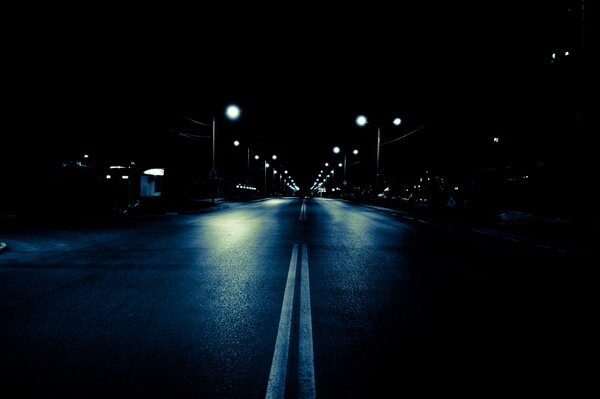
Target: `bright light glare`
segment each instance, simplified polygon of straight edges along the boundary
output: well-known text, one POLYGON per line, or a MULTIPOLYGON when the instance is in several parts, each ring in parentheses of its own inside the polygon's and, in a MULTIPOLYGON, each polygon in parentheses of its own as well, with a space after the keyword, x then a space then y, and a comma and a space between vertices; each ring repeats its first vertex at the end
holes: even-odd
POLYGON ((273 160, 277 160, 277 155, 273 155, 272 158, 273 160))
POLYGON ((341 150, 340 149, 338 146, 336 146, 333 148, 333 152, 336 154, 340 153, 341 150))
POLYGON ((342 163, 338 163, 338 167, 342 167, 344 165, 342 163))
POLYGON ((269 168, 270 166, 269 162, 268 164, 267 162, 265 165, 266 168, 269 168))
POLYGON ((399 126, 401 124, 401 120, 400 118, 396 118, 393 120, 393 124, 396 126, 399 126))
POLYGON ((240 145, 240 142, 237 140, 236 139, 233 143, 235 147, 236 145, 236 147, 240 145))
POLYGON ((238 119, 240 116, 241 112, 240 108, 236 105, 232 104, 233 105, 229 105, 226 109, 226 117, 230 120, 234 121, 238 119))
POLYGON ((254 159, 255 157, 255 160, 258 160, 260 158, 259 155, 255 155, 254 159))
POLYGON ((356 124, 359 126, 365 126, 367 123, 367 118, 365 116, 361 115, 356 118, 356 124))
POLYGON ((358 154, 358 150, 356 148, 354 151, 353 149, 353 154, 356 155, 358 154))
POLYGON ((329 165, 330 164, 326 162, 324 165, 326 166, 324 167, 328 167, 329 165))
POLYGON ((129 176, 125 175, 121 176, 123 178, 121 179, 127 180, 125 179, 129 179, 129 176))
POLYGON ((154 168, 144 171, 144 174, 148 175, 159 176, 164 176, 164 169, 162 168, 154 168))

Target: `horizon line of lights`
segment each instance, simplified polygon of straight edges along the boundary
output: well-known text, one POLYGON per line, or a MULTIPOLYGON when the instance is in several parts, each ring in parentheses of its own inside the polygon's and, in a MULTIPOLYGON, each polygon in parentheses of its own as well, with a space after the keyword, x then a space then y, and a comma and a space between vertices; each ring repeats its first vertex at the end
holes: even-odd
POLYGON ((238 185, 237 183, 236 188, 240 189, 244 189, 248 190, 255 191, 258 189, 255 187, 239 184, 238 185))

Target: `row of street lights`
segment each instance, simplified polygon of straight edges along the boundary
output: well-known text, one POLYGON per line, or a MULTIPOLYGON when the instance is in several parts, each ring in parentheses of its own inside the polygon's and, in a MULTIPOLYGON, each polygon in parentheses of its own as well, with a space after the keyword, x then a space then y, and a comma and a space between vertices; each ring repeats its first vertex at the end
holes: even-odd
MULTIPOLYGON (((377 125, 376 159, 374 191, 377 195, 379 184, 379 170, 380 160, 381 138, 381 125, 377 125)), ((332 179, 332 189, 334 188, 335 180, 335 168, 333 167, 330 173, 323 177, 324 173, 322 169, 313 185, 313 189, 321 188, 326 181, 330 176, 332 179)), ((345 186, 348 184, 347 179, 347 153, 344 149, 343 156, 343 163, 339 163, 337 167, 343 167, 343 180, 342 185, 345 186)), ((359 127, 364 127, 368 124, 370 124, 366 116, 360 114, 355 121, 359 127)), ((395 126, 400 126, 402 119, 397 117, 391 122, 395 126)), ((333 154, 338 154, 343 151, 338 145, 333 148, 333 154)), ((352 149, 352 155, 358 155, 358 149, 352 149)), ((329 163, 325 162, 325 167, 329 167, 329 163)))
MULTIPOLYGON (((215 117, 213 114, 212 123, 212 167, 210 175, 213 185, 212 196, 213 203, 215 199, 215 185, 217 173, 216 170, 216 124, 215 117)), ((377 124, 376 158, 375 177, 374 192, 377 193, 379 188, 379 174, 380 160, 381 138, 381 124, 377 124)), ((225 110, 225 116, 231 121, 237 121, 241 115, 241 110, 236 104, 229 104, 225 110)), ((343 167, 343 180, 342 185, 347 185, 347 153, 344 151, 343 163, 339 163, 338 167, 343 167)), ((359 115, 354 122, 360 127, 364 127, 370 123, 365 115, 359 115)), ((250 146, 247 146, 247 168, 246 185, 250 185, 250 146)), ((264 162, 264 190, 266 195, 267 187, 267 168, 270 166, 265 157, 264 162)), ((396 118, 391 122, 395 126, 399 126, 402 122, 400 118, 396 118)), ((334 154, 339 154, 342 150, 338 145, 333 148, 334 154)), ((208 124, 189 119, 199 125, 208 125, 208 124)), ((241 145, 240 141, 235 140, 233 144, 237 147, 241 145)), ((333 168, 331 174, 335 183, 335 169, 333 168)), ((277 173, 276 169, 273 168, 273 182, 277 173)), ((351 154, 357 155, 359 150, 353 149, 351 154)), ((277 160, 277 156, 272 154, 273 161, 277 160)), ((255 155, 255 160, 260 159, 259 155, 255 155)), ((323 170, 318 177, 322 178, 323 170)), ((298 188, 294 184, 289 187, 298 188)), ((329 167, 328 162, 324 166, 329 167)), ((293 184, 293 179, 289 181, 293 184)), ((320 181, 318 178, 316 184, 320 181)), ((283 172, 287 175, 287 171, 283 172)))
MULTIPOLYGON (((379 171, 380 159, 381 137, 381 127, 379 124, 377 127, 377 135, 376 158, 376 163, 375 180, 374 191, 376 195, 378 193, 379 181, 379 171)), ((365 126, 369 123, 367 119, 364 115, 361 115, 356 118, 356 124, 361 127, 365 126)), ((395 126, 399 126, 401 123, 401 119, 397 117, 391 122, 395 126)))
MULTIPOLYGON (((212 165, 210 175, 212 185, 211 194, 213 203, 215 202, 216 180, 217 175, 216 166, 216 119, 213 114, 212 121, 212 141, 212 152, 211 161, 212 165)), ((237 121, 241 115, 241 110, 236 104, 230 104, 225 109, 225 115, 227 119, 233 122, 237 121)), ((294 180, 288 175, 288 171, 284 170, 283 174, 287 177, 283 178, 279 172, 280 188, 280 192, 282 183, 284 181, 286 185, 290 190, 295 191, 299 190, 299 189, 294 180)), ((251 151, 250 146, 247 146, 247 166, 246 187, 250 186, 250 157, 251 151)), ((266 196, 267 190, 267 169, 271 166, 267 161, 266 156, 264 159, 264 193, 266 196)), ((273 166, 273 191, 275 191, 275 176, 279 173, 273 166)), ((209 126, 209 124, 188 118, 191 122, 205 126, 209 126)), ((236 140, 232 143, 238 148, 241 144, 240 140, 236 140)), ((277 161, 277 155, 272 155, 271 158, 273 161, 277 161)), ((200 138, 203 136, 196 136, 187 134, 186 136, 196 138, 200 138)), ((256 160, 260 159, 260 155, 255 155, 256 160)))
MULTIPOLYGON (((282 172, 278 172, 277 169, 268 162, 268 157, 265 156, 263 160, 264 175, 263 190, 265 195, 267 192, 267 172, 268 168, 272 167, 273 190, 275 193, 275 176, 278 175, 279 181, 279 191, 282 191, 282 182, 293 191, 297 191, 299 189, 294 180, 289 174, 287 169, 282 172)), ((246 146, 247 152, 247 178, 246 184, 250 186, 250 159, 251 151, 250 146, 246 146)), ((238 140, 234 140, 233 145, 238 148, 242 143, 238 140)), ((275 153, 271 157, 272 161, 277 161, 278 157, 275 153)), ((262 159, 260 155, 256 154, 253 159, 258 160, 262 159)))

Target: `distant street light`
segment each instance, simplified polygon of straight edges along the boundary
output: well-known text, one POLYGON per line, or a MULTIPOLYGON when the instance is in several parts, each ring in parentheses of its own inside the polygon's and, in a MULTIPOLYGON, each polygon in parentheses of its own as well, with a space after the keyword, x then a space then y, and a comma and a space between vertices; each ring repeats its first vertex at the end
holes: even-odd
MULTIPOLYGON (((250 185, 250 148, 251 147, 247 146, 247 172, 246 185, 250 185)), ((240 141, 236 140, 232 143, 237 147, 241 145, 240 141)), ((257 154, 255 157, 255 159, 259 159, 257 154)))
POLYGON ((235 121, 240 118, 241 112, 240 108, 236 105, 234 104, 230 104, 226 109, 225 114, 228 119, 232 121, 235 121))
MULTIPOLYGON (((263 161, 264 167, 264 180, 263 182, 264 194, 266 197, 267 191, 267 169, 272 166, 267 162, 267 158, 265 157, 263 161)), ((260 159, 260 155, 255 155, 255 157, 253 157, 257 160, 260 159)), ((271 159, 277 159, 277 155, 273 155, 271 159)), ((273 178, 277 172, 274 168, 273 173, 273 178)))
MULTIPOLYGON (((342 184, 344 187, 347 183, 346 179, 346 175, 347 157, 346 152, 344 149, 343 158, 343 163, 338 163, 338 167, 343 167, 343 180, 342 184)), ((332 151, 336 154, 338 154, 342 151, 339 146, 335 146, 332 151)), ((359 154, 358 153, 358 150, 355 149, 351 152, 355 155, 359 154)))
MULTIPOLYGON (((375 185, 374 190, 376 195, 377 195, 379 183, 379 173, 380 155, 380 151, 381 143, 380 145, 381 137, 381 128, 378 124, 377 129, 377 136, 376 159, 376 164, 375 185)), ((358 126, 363 127, 369 123, 366 117, 361 115, 356 118, 356 122, 358 126)), ((392 123, 396 126, 398 126, 402 123, 400 118, 395 118, 392 123)))
POLYGON ((365 116, 361 115, 356 118, 356 124, 361 127, 366 125, 367 123, 367 118, 365 116))

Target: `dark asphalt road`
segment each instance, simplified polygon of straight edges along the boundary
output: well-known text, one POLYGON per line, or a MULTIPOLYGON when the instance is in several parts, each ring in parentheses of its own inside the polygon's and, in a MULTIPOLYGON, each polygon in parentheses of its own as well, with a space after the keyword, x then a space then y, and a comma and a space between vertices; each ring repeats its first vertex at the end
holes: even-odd
POLYGON ((285 397, 346 398, 420 396, 443 393, 482 397, 565 392, 574 395, 593 374, 583 363, 589 351, 591 295, 587 271, 590 262, 574 255, 508 241, 450 230, 419 222, 410 223, 386 212, 336 200, 284 198, 241 204, 205 214, 130 218, 116 224, 85 228, 35 228, 0 231, 0 240, 9 243, 11 250, 0 254, 0 349, 2 365, 1 389, 3 397, 159 397, 262 398, 285 389, 285 397))

